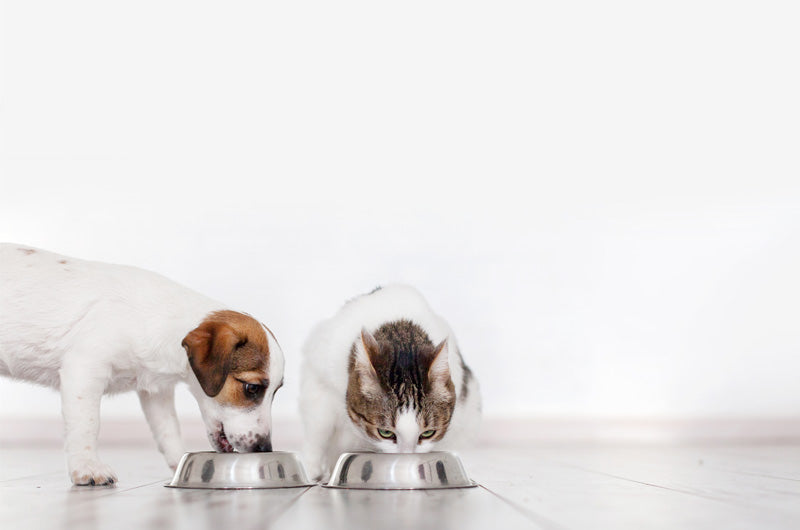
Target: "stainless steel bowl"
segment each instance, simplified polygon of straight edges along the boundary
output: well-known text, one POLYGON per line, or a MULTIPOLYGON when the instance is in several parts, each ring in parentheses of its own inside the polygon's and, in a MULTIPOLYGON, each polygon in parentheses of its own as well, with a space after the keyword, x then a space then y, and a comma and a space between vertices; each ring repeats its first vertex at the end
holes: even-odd
POLYGON ((476 483, 469 479, 460 460, 455 454, 447 452, 432 452, 428 453, 345 453, 340 456, 333 470, 329 483, 323 486, 331 488, 389 490, 429 489, 465 488, 476 487, 476 483))
POLYGON ((234 453, 198 452, 184 454, 168 487, 179 488, 220 489, 261 489, 301 487, 315 485, 309 481, 302 463, 294 453, 284 452, 234 453))

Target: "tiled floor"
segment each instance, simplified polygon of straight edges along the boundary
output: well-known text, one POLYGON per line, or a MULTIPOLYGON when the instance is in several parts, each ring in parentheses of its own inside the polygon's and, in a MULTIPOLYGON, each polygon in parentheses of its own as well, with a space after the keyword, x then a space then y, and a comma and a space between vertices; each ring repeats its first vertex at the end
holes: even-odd
POLYGON ((121 481, 113 488, 75 488, 68 483, 61 452, 54 448, 0 448, 0 528, 201 528, 218 529, 395 528, 430 529, 513 528, 576 529, 663 528, 800 529, 800 444, 766 445, 717 444, 712 446, 612 445, 593 446, 576 444, 475 449, 462 454, 465 466, 482 487, 468 490, 378 492, 330 490, 321 488, 241 491, 177 490, 162 487, 171 474, 152 447, 106 448, 101 454, 115 469, 121 481))

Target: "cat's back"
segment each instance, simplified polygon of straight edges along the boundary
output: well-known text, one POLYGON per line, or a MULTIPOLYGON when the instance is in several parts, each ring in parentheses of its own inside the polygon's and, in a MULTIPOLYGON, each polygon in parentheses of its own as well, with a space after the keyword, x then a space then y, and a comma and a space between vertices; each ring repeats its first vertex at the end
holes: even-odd
POLYGON ((352 346, 363 328, 374 331, 386 323, 401 320, 411 321, 427 333, 433 342, 437 343, 452 335, 448 324, 432 310, 427 301, 418 290, 411 286, 402 284, 393 284, 378 288, 369 293, 354 298, 345 303, 332 317, 321 322, 313 329, 303 349, 304 355, 310 369, 324 371, 328 373, 340 373, 347 364, 352 346))
POLYGON ((361 326, 369 328, 377 327, 386 322, 403 319, 413 321, 428 331, 435 330, 442 327, 447 328, 446 324, 431 308, 427 301, 417 289, 409 285, 401 284, 393 284, 377 288, 371 292, 357 297, 347 302, 331 320, 337 319, 340 324, 350 320, 360 324, 355 332, 360 332, 361 326))

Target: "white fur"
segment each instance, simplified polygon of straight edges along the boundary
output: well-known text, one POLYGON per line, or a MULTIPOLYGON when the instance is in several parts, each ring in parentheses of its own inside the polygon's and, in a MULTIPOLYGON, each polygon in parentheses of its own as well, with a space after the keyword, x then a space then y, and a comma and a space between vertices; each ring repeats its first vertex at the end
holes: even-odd
POLYGON ((416 413, 410 410, 405 410, 398 415, 395 427, 396 443, 393 444, 394 449, 386 452, 410 453, 417 452, 425 452, 417 450, 418 442, 421 429, 417 422, 416 413))
POLYGON ((70 475, 76 484, 113 482, 117 477, 98 459, 96 446, 100 401, 103 394, 136 390, 155 439, 168 464, 174 468, 183 453, 178 422, 174 407, 174 385, 185 381, 198 402, 204 420, 209 429, 224 424, 229 441, 238 450, 236 440, 251 431, 268 435, 271 429, 270 411, 273 394, 282 377, 284 360, 279 346, 270 333, 270 386, 261 405, 247 412, 221 405, 203 392, 188 363, 187 354, 181 345, 183 338, 211 312, 224 309, 223 305, 173 282, 155 273, 132 267, 80 260, 21 245, 0 243, 0 374, 60 389, 65 427, 65 444, 70 475))
POLYGON ((476 378, 471 379, 466 399, 461 399, 461 387, 463 372, 459 349, 449 325, 431 309, 426 301, 416 289, 403 285, 391 285, 369 294, 358 297, 345 304, 333 317, 318 324, 312 331, 303 348, 304 356, 301 385, 300 408, 305 428, 304 456, 309 472, 316 478, 328 475, 340 453, 350 451, 409 452, 422 452, 457 448, 475 433, 480 419, 480 396, 476 378), (358 354, 365 356, 360 338, 362 327, 373 333, 382 324, 402 318, 410 320, 425 330, 435 345, 447 338, 447 350, 441 353, 448 362, 457 397, 456 406, 446 435, 438 442, 424 441, 417 443, 421 428, 411 412, 398 417, 398 444, 391 440, 375 441, 353 425, 346 412, 345 399, 348 381, 348 363, 352 345, 356 343, 358 354))

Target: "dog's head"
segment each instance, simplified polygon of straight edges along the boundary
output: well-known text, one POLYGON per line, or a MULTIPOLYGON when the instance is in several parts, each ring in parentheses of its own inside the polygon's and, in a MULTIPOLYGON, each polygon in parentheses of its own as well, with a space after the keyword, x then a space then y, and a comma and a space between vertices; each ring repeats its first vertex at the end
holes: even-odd
POLYGON ((195 329, 188 333, 181 344, 187 351, 190 366, 202 391, 195 392, 212 445, 219 452, 258 452, 271 451, 271 407, 274 395, 283 383, 284 357, 273 335, 265 326, 246 314, 226 310, 212 313, 195 329))

